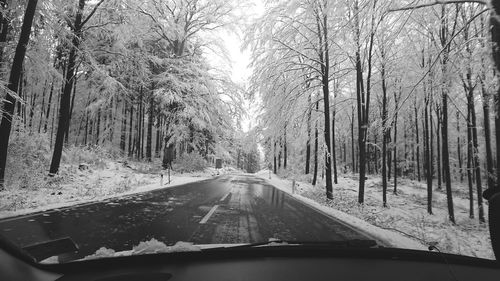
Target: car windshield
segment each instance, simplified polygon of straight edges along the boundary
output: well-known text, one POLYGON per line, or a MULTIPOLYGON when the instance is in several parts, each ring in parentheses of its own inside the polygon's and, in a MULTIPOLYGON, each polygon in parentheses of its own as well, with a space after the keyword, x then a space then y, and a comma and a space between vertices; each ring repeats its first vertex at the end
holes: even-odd
POLYGON ((29 0, 0 2, 0 239, 39 263, 61 263, 130 255, 213 250, 286 246, 291 247, 393 248, 433 251, 494 260, 488 225, 488 195, 495 192, 500 139, 498 75, 500 70, 499 29, 496 8, 485 1, 269 0, 29 0))

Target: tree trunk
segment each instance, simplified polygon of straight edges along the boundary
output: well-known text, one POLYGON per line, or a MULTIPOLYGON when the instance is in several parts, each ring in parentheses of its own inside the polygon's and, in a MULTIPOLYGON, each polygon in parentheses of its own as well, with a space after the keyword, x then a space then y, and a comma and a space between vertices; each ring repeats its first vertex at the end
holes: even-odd
POLYGON ((145 106, 142 101, 141 104, 141 116, 140 120, 142 123, 141 127, 142 131, 141 130, 140 154, 140 158, 143 159, 144 159, 144 155, 145 135, 146 131, 145 133, 145 106))
MULTIPOLYGON (((356 0, 354 5, 355 21, 355 35, 356 49, 355 53, 356 69, 356 89, 358 113, 358 125, 359 167, 359 180, 358 203, 364 203, 365 178, 366 176, 366 146, 369 115, 370 93, 371 85, 372 63, 372 53, 373 49, 375 32, 374 30, 375 20, 373 13, 371 17, 370 38, 368 46, 367 60, 367 70, 366 93, 364 89, 363 74, 360 51, 361 42, 360 35, 359 8, 359 2, 356 0)), ((376 1, 374 1, 372 9, 375 9, 376 1)))
POLYGON ((86 110, 85 115, 85 130, 84 143, 85 147, 87 145, 89 129, 89 114, 86 110))
POLYGON ((110 123, 109 134, 109 139, 110 145, 112 145, 113 147, 114 134, 116 122, 116 117, 118 114, 118 99, 113 97, 112 96, 110 103, 110 108, 108 112, 109 114, 108 119, 110 123))
POLYGON ((31 96, 30 108, 29 113, 29 122, 28 129, 29 127, 29 132, 32 133, 32 129, 34 113, 35 103, 37 98, 37 94, 35 91, 31 96))
POLYGON ((347 153, 346 148, 347 150, 346 144, 347 146, 346 142, 346 138, 348 137, 346 137, 342 140, 342 144, 343 158, 343 162, 344 168, 347 162, 347 153))
MULTIPOLYGON (((311 147, 311 120, 312 110, 308 108, 307 122, 307 135, 306 150, 305 169, 305 173, 306 175, 310 173, 310 167, 311 147)), ((308 97, 308 104, 307 102, 308 107, 311 105, 311 94, 309 94, 308 97)))
POLYGON ((51 84, 51 88, 49 94, 47 106, 47 109, 45 117, 44 128, 44 133, 46 133, 48 128, 48 123, 50 118, 50 114, 52 99, 54 87, 54 80, 56 79, 53 79, 51 84))
POLYGON ((470 122, 472 133, 473 151, 473 160, 474 170, 475 174, 476 186, 478 197, 477 204, 478 202, 478 217, 480 222, 485 222, 483 205, 482 200, 482 182, 480 169, 480 165, 478 151, 478 142, 477 125, 475 113, 475 106, 474 101, 473 88, 469 87, 468 99, 469 109, 471 118, 471 124, 470 122))
POLYGON ((377 174, 379 173, 378 158, 378 132, 377 132, 374 137, 374 144, 373 148, 374 160, 373 159, 374 165, 374 173, 377 174))
POLYGON ((396 196, 397 194, 397 119, 398 115, 396 111, 395 116, 394 128, 393 147, 393 183, 394 181, 393 192, 396 196))
MULTIPOLYGON (((407 141, 407 123, 406 125, 407 120, 407 116, 403 115, 403 135, 404 153, 404 157, 405 161, 410 158, 408 156, 407 141)), ((405 172, 403 168, 401 168, 401 173, 399 174, 403 177, 405 172)))
POLYGON ((482 87, 483 107, 483 116, 485 140, 486 159, 487 179, 488 188, 494 188, 494 182, 495 174, 494 176, 493 156, 491 144, 491 138, 490 115, 490 107, 489 103, 490 97, 485 88, 482 82, 481 89, 482 87))
MULTIPOLYGON (((481 56, 481 63, 482 67, 480 75, 481 79, 480 80, 481 90, 483 105, 483 121, 485 140, 486 163, 487 177, 487 186, 489 190, 495 190, 495 185, 494 178, 495 180, 493 161, 493 156, 491 142, 490 110, 490 102, 491 98, 489 93, 486 90, 484 81, 486 80, 486 71, 487 67, 483 56, 481 56)), ((481 17, 481 31, 479 36, 484 36, 482 31, 486 30, 484 26, 484 19, 485 18, 481 17)), ((481 46, 485 49, 485 41, 481 39, 481 46)), ((498 145, 497 147, 497 153, 498 151, 498 145)), ((481 194, 477 196, 482 196, 481 194)))
POLYGON ((48 80, 47 81, 46 79, 44 88, 42 92, 42 102, 40 110, 39 119, 39 123, 38 129, 37 131, 39 135, 41 133, 41 129, 43 121, 43 115, 45 107, 45 104, 46 92, 48 80))
MULTIPOLYGON (((312 185, 315 186, 317 182, 318 168, 318 146, 319 146, 318 142, 319 134, 318 126, 318 122, 317 119, 315 123, 314 150, 314 161, 313 166, 314 170, 313 174, 312 185)), ((316 104, 316 113, 319 109, 319 101, 317 101, 316 104)))
POLYGON ((59 106, 61 98, 61 94, 63 94, 59 92, 57 95, 57 98, 56 107, 52 114, 51 124, 50 141, 50 146, 54 145, 53 144, 54 131, 55 127, 55 122, 57 113, 59 110, 59 106))
POLYGON ((387 125, 388 114, 387 107, 387 91, 385 75, 385 52, 381 51, 382 60, 383 62, 381 67, 381 71, 382 93, 383 94, 382 101, 382 130, 383 134, 382 143, 382 193, 383 207, 387 207, 387 147, 387 132, 388 134, 387 125))
MULTIPOLYGON (((387 151, 387 176, 388 182, 391 178, 392 165, 392 147, 388 146, 387 151)), ((392 143, 391 130, 391 126, 388 126, 387 131, 388 129, 387 136, 387 144, 388 144, 392 143)))
POLYGON ((18 103, 17 110, 17 114, 20 120, 22 121, 23 125, 25 125, 25 121, 24 114, 25 107, 22 101, 26 100, 23 86, 24 82, 23 81, 23 77, 25 73, 24 66, 22 66, 19 79, 18 90, 17 92, 20 99, 17 100, 17 105, 18 103))
POLYGON ((82 17, 85 4, 85 0, 79 0, 79 3, 72 32, 73 38, 68 60, 68 65, 65 77, 65 85, 61 100, 59 111, 59 120, 54 149, 50 168, 49 175, 55 175, 58 171, 60 164, 63 146, 64 134, 68 129, 69 123, 70 98, 73 80, 75 79, 75 66, 77 55, 77 51, 79 48, 82 35, 82 17))
POLYGON ((121 132, 120 139, 120 151, 121 149, 122 153, 125 153, 126 132, 127 122, 127 109, 125 100, 122 100, 122 113, 121 120, 122 118, 121 127, 120 134, 121 132))
MULTIPOLYGON (((160 143, 162 148, 166 145, 165 142, 167 134, 166 128, 167 126, 166 118, 162 117, 161 118, 161 126, 160 130, 161 136, 160 143)), ((174 144, 173 149, 173 155, 175 161, 176 152, 176 148, 174 144)), ((215 158, 213 161, 214 161, 215 164, 215 158)))
POLYGON ((438 106, 436 109, 437 123, 436 130, 437 130, 436 134, 437 152, 437 174, 438 180, 437 185, 438 183, 437 189, 440 190, 442 189, 442 177, 441 154, 441 124, 442 124, 440 108, 438 106))
POLYGON ((69 135, 71 123, 72 116, 73 114, 74 102, 76 94, 77 78, 78 70, 78 66, 76 66, 74 76, 74 78, 72 82, 72 94, 70 94, 71 96, 71 103, 69 112, 68 123, 65 134, 65 143, 67 146, 69 139, 69 135))
POLYGON ((153 94, 152 92, 150 99, 149 109, 148 118, 147 138, 146 151, 146 155, 147 161, 151 161, 152 157, 152 135, 153 127, 154 103, 153 94))
POLYGON ((241 165, 241 151, 238 147, 237 152, 237 159, 236 168, 239 169, 240 169, 241 165))
POLYGON ((420 146, 419 141, 420 143, 419 136, 418 116, 418 110, 415 101, 415 108, 414 106, 415 114, 415 119, 416 145, 416 161, 417 175, 417 179, 420 183, 421 180, 420 165, 420 146))
POLYGON ((102 139, 101 143, 104 144, 106 140, 106 134, 108 130, 109 126, 108 121, 108 117, 109 105, 107 105, 102 107, 101 106, 101 110, 103 119, 102 125, 103 124, 102 128, 103 128, 102 132, 102 136, 101 139, 102 139))
POLYGON ((282 151, 282 143, 281 136, 279 142, 278 158, 278 170, 282 169, 281 168, 282 151))
POLYGON ((397 194, 397 159, 398 161, 397 152, 397 138, 398 118, 398 114, 399 98, 398 94, 394 91, 395 109, 394 118, 394 122, 393 129, 394 127, 393 146, 393 176, 393 183, 394 181, 393 192, 396 196, 397 194))
MULTIPOLYGON (((30 38, 31 28, 37 4, 37 0, 29 0, 27 4, 19 38, 14 57, 8 83, 8 88, 15 93, 17 93, 20 74, 21 74, 23 64, 27 46, 30 38)), ((14 112, 15 98, 7 92, 3 104, 3 112, 0 124, 0 190, 4 190, 4 180, 7 156, 7 153, 12 123, 12 116, 14 112)))
POLYGON ((457 153, 459 169, 459 178, 460 182, 463 182, 463 163, 461 147, 460 128, 460 113, 457 109, 456 115, 457 123, 457 153))
POLYGON ((356 158, 355 151, 354 132, 354 107, 352 107, 351 116, 351 158, 352 164, 351 162, 352 168, 352 172, 355 173, 356 173, 357 169, 356 168, 356 158))
POLYGON ((443 177, 446 187, 447 202, 449 218, 452 223, 455 223, 454 210, 452 193, 451 186, 450 168, 449 164, 448 137, 448 114, 447 110, 448 96, 448 89, 445 87, 443 87, 442 92, 442 121, 441 125, 442 147, 442 157, 443 177))
POLYGON ((471 113, 469 109, 468 108, 467 115, 467 174, 469 193, 469 216, 471 219, 474 218, 473 187, 472 171, 474 170, 472 166, 473 162, 472 157, 473 159, 473 148, 471 124, 471 113))
POLYGON ((129 127, 128 146, 128 157, 132 157, 133 153, 132 148, 133 150, 133 124, 134 108, 133 103, 131 103, 130 108, 130 113, 129 111, 130 116, 129 123, 129 127))
POLYGON ((444 176, 446 187, 447 201, 449 217, 451 222, 455 223, 454 211, 452 194, 451 185, 450 171, 449 162, 448 139, 448 131, 447 104, 448 94, 446 89, 443 94, 442 99, 443 110, 442 114, 442 126, 441 130, 442 134, 442 156, 444 172, 444 176))
POLYGON ((137 145, 136 150, 136 155, 137 159, 141 159, 141 147, 142 147, 141 143, 142 137, 142 122, 141 118, 142 116, 142 101, 143 89, 141 85, 139 96, 139 102, 137 114, 137 123, 136 121, 137 126, 137 130, 136 135, 137 135, 136 144, 137 145))
POLYGON ((277 164, 276 149, 276 141, 274 141, 273 157, 273 173, 276 174, 277 174, 277 164))
POLYGON ((441 91, 442 120, 441 125, 442 157, 443 179, 445 183, 449 219, 454 225, 455 221, 454 210, 451 186, 450 166, 449 159, 449 151, 448 144, 449 146, 448 131, 448 96, 450 88, 450 82, 448 78, 448 62, 450 49, 449 48, 448 39, 449 35, 448 28, 448 19, 445 5, 441 5, 440 36, 440 40, 443 50, 442 54, 441 67, 442 72, 441 91))
POLYGON ((100 106, 97 110, 97 120, 95 125, 96 129, 95 140, 95 145, 99 145, 99 141, 101 137, 100 135, 101 119, 101 109, 100 106))
POLYGON ((430 140, 429 111, 429 98, 425 92, 425 104, 424 113, 425 131, 424 135, 425 155, 424 159, 426 168, 425 171, 426 171, 427 193, 427 212, 432 215, 433 214, 432 207, 432 156, 430 146, 433 144, 430 140))
POLYGON ((325 154, 325 160, 324 164, 325 166, 326 186, 325 184, 326 192, 326 197, 329 199, 333 199, 332 188, 332 163, 331 159, 332 151, 330 136, 330 123, 329 80, 329 54, 327 22, 327 15, 325 9, 322 17, 323 24, 320 20, 318 15, 317 18, 317 22, 319 41, 320 49, 319 56, 321 64, 321 72, 323 96, 324 112, 324 136, 326 149, 325 154))
POLYGON ((160 156, 161 146, 161 118, 158 116, 156 121, 157 123, 155 127, 155 133, 156 131, 155 140, 155 157, 159 157, 160 156))
MULTIPOLYGON (((495 63, 497 78, 500 71, 500 22, 499 18, 500 14, 500 3, 497 1, 490 1, 491 7, 489 22, 489 29, 491 33, 491 42, 492 56, 495 63)), ((493 101, 495 105, 495 131, 497 135, 496 140, 496 177, 497 181, 493 187, 488 189, 482 195, 485 199, 489 200, 500 191, 500 187, 498 179, 500 178, 500 164, 497 164, 500 159, 500 137, 498 137, 500 130, 500 88, 497 84, 497 91, 494 97, 493 101)), ((499 220, 498 215, 498 198, 496 201, 490 202, 489 207, 490 234, 492 247, 497 260, 500 260, 500 228, 498 225, 499 220)))
POLYGON ((283 166, 286 171, 287 165, 287 143, 286 130, 286 126, 285 124, 284 137, 284 141, 283 145, 284 147, 283 154, 284 152, 284 162, 283 166))
MULTIPOLYGON (((433 111, 432 105, 432 101, 429 101, 428 116, 429 114, 429 140, 430 146, 429 144, 430 156, 430 162, 429 160, 430 168, 430 173, 431 179, 434 179, 434 170, 435 172, 434 163, 434 119, 432 115, 432 109, 433 111)), ((430 84, 429 91, 429 100, 432 95, 433 95, 432 91, 432 87, 430 84)))
MULTIPOLYGON (((337 158, 336 151, 336 147, 335 128, 335 119, 336 113, 335 106, 335 102, 334 102, 332 114, 331 119, 332 117, 332 129, 331 127, 332 135, 332 153, 331 158, 333 165, 333 182, 334 184, 338 184, 337 162, 336 160, 337 158)), ((335 92, 334 94, 334 99, 335 97, 335 92)))

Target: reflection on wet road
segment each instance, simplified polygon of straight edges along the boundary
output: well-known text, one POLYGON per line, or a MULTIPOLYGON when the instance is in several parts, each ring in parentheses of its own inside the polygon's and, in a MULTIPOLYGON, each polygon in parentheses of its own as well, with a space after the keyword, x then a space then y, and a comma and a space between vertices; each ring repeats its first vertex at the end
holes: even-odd
POLYGON ((128 250, 140 242, 154 238, 167 244, 172 244, 178 241, 188 241, 196 244, 243 243, 266 241, 271 238, 306 241, 323 241, 367 238, 350 228, 296 200, 289 195, 269 185, 263 180, 252 176, 242 175, 227 175, 220 178, 106 200, 102 202, 52 210, 47 212, 0 221, 0 234, 21 247, 45 241, 69 236, 78 245, 80 250, 73 258, 83 257, 92 253, 101 247, 111 248, 117 250, 128 250))

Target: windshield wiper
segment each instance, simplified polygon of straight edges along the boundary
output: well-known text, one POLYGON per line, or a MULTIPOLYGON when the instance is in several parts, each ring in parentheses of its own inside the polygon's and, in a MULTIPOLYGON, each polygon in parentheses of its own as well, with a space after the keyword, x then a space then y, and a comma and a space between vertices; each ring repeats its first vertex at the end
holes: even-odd
POLYGON ((206 249, 206 250, 229 249, 256 248, 255 247, 293 246, 306 246, 323 247, 346 248, 370 248, 378 246, 375 240, 365 239, 355 239, 336 241, 292 241, 277 239, 271 239, 268 241, 266 241, 233 246, 225 246, 206 249))

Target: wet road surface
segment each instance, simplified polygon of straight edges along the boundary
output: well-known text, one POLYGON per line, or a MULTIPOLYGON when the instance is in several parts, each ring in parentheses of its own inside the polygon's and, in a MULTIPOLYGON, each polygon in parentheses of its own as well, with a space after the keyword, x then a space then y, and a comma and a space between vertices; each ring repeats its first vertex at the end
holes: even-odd
POLYGON ((266 241, 270 238, 305 241, 324 241, 354 239, 368 239, 364 235, 300 202, 259 178, 246 175, 226 175, 221 177, 200 182, 109 199, 101 202, 52 210, 41 213, 13 218, 0 221, 0 234, 20 247, 69 236, 78 245, 79 251, 70 258, 80 258, 93 253, 101 247, 111 248, 117 251, 129 250, 140 242, 154 238, 169 245, 179 241, 187 241, 199 244, 249 243, 266 241))

